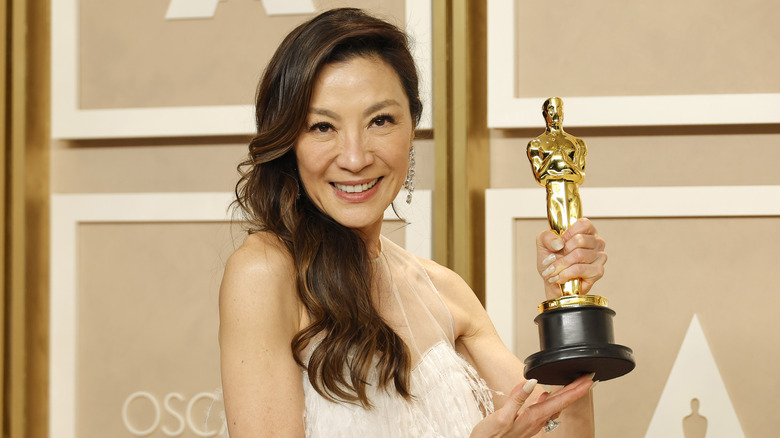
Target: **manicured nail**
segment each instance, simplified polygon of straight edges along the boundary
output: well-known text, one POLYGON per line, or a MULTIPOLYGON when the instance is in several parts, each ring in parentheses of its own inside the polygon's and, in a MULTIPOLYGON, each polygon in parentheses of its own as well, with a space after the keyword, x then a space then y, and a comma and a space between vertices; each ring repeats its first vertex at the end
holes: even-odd
POLYGON ((595 376, 596 373, 594 372, 592 373, 591 373, 587 375, 589 380, 593 380, 595 376))
POLYGON ((522 389, 525 393, 530 394, 532 393, 534 389, 537 384, 537 379, 530 379, 523 385, 522 389))
POLYGON ((559 279, 559 275, 555 275, 557 276, 551 277, 548 279, 548 283, 555 283, 559 279))
POLYGON ((542 265, 545 266, 547 266, 553 263, 556 259, 556 255, 554 254, 550 254, 542 261, 542 265))
POLYGON ((558 251, 562 249, 564 247, 564 243, 562 239, 555 239, 551 244, 551 246, 554 251, 558 251))
POLYGON ((554 265, 550 265, 546 270, 542 272, 542 276, 545 277, 546 277, 553 273, 555 269, 555 267, 554 265))

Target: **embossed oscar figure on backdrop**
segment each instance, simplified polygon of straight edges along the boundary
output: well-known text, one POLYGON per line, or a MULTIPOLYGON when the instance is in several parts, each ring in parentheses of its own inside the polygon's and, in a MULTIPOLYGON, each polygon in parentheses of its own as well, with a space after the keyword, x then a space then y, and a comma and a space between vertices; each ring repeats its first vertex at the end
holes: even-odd
MULTIPOLYGON (((561 285, 562 296, 539 304, 539 315, 534 319, 539 329, 541 351, 530 356, 525 361, 525 376, 546 384, 566 384, 583 374, 596 373, 594 380, 606 380, 621 376, 633 370, 635 364, 631 348, 614 344, 612 319, 616 313, 607 307, 608 303, 604 297, 581 293, 581 279, 574 279, 561 285)), ((546 132, 529 142, 527 152, 536 179, 547 191, 547 213, 551 230, 561 235, 573 222, 582 217, 582 207, 578 186, 584 181, 587 149, 584 141, 565 132, 562 127, 563 117, 563 101, 559 98, 550 98, 544 102, 542 110, 546 123, 546 132)))

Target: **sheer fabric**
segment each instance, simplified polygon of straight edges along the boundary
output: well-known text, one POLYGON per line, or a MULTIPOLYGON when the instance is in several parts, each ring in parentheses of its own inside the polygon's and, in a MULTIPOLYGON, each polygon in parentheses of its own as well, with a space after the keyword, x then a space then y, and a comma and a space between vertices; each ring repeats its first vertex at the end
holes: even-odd
MULTIPOLYGON (((452 316, 418 259, 382 236, 381 240, 382 250, 380 256, 373 262, 376 273, 376 285, 373 297, 376 308, 388 324, 404 341, 410 350, 413 367, 410 375, 412 400, 408 401, 396 394, 392 384, 386 389, 378 389, 373 378, 367 392, 373 407, 367 410, 359 405, 332 402, 324 398, 312 388, 307 372, 302 373, 305 401, 304 419, 307 438, 334 437, 444 437, 449 438, 468 437, 476 423, 493 411, 492 393, 470 364, 455 352, 452 316)), ((317 344, 313 341, 307 353, 317 344)))

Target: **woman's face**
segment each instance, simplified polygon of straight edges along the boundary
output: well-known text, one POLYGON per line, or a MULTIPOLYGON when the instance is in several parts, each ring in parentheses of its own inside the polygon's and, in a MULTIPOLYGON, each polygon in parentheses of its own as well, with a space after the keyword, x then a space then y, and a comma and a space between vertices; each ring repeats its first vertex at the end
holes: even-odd
POLYGON ((406 177, 410 150, 414 133, 408 98, 394 69, 377 57, 356 57, 344 62, 326 64, 316 78, 307 116, 307 122, 294 147, 300 176, 306 192, 318 208, 344 226, 363 231, 369 236, 380 231, 384 212, 400 190, 406 177))

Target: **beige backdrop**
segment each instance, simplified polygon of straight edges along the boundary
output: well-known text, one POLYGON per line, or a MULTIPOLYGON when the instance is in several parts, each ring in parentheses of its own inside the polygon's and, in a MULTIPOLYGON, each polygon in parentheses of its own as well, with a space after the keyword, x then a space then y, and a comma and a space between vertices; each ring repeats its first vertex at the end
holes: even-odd
POLYGON ((780 11, 780 3, 764 0, 733 0, 721 1, 699 0, 610 1, 588 2, 565 0, 553 3, 525 0, 516 0, 517 57, 516 97, 562 96, 607 96, 757 93, 780 93, 780 82, 769 71, 777 72, 780 67, 780 31, 775 23, 780 11))
MULTIPOLYGON (((219 2, 213 19, 165 20, 169 0, 79 0, 79 89, 81 109, 131 108, 204 105, 233 105, 252 104, 256 85, 263 69, 286 33, 313 15, 291 15, 267 16, 260 0, 228 0, 219 2)), ((366 8, 403 26, 405 22, 404 0, 315 0, 315 6, 319 11, 341 5, 366 8)))
MULTIPOLYGON (((217 293, 224 262, 233 249, 230 230, 226 223, 108 223, 80 225, 78 232, 78 302, 77 437, 131 436, 123 421, 123 404, 134 392, 143 391, 153 395, 161 406, 158 412, 147 398, 135 399, 127 408, 125 417, 133 429, 146 430, 155 425, 155 413, 161 417, 152 437, 164 437, 163 427, 176 432, 190 416, 198 429, 203 430, 211 399, 203 398, 188 413, 187 406, 194 396, 203 392, 215 393, 219 387, 219 377, 217 293), (179 417, 165 409, 165 397, 172 393, 181 394, 185 400, 171 399, 170 407, 179 417)), ((209 423, 214 430, 220 426, 220 418, 216 414, 209 423)), ((198 437, 190 427, 185 427, 182 437, 198 437)), ((222 407, 217 404, 215 411, 220 412, 222 407)))

